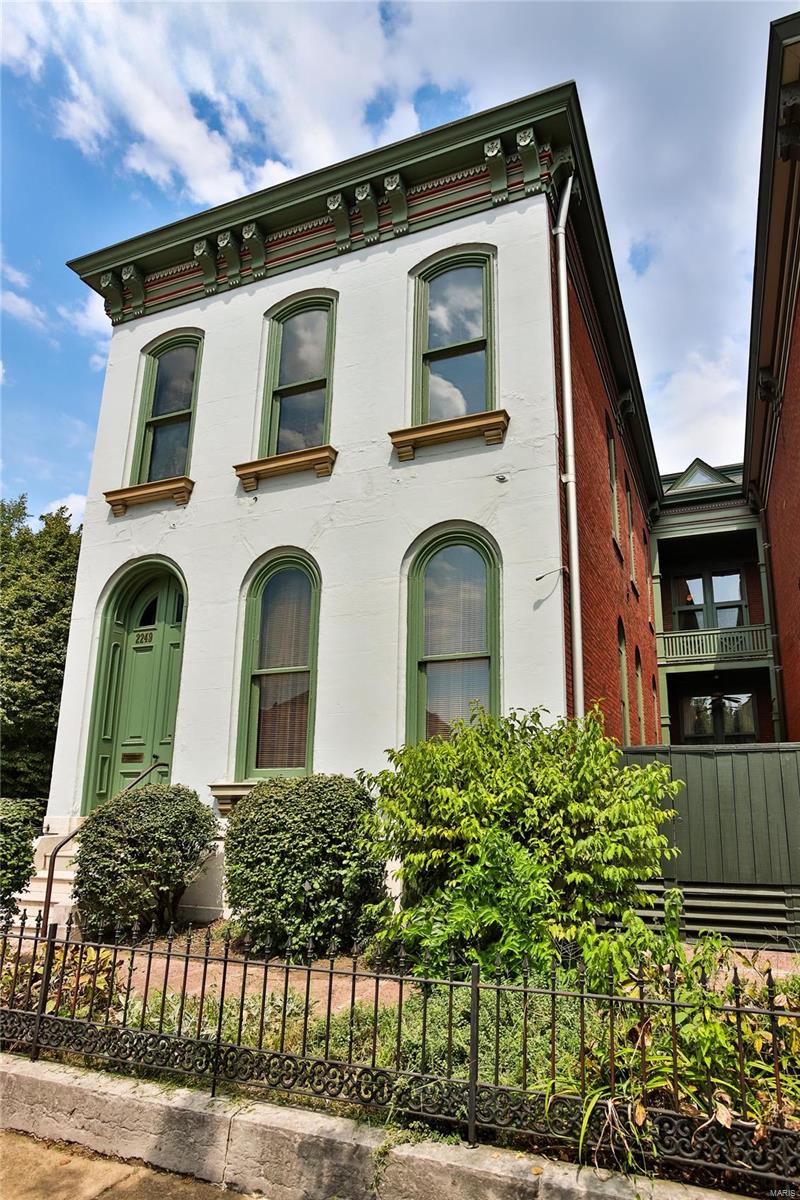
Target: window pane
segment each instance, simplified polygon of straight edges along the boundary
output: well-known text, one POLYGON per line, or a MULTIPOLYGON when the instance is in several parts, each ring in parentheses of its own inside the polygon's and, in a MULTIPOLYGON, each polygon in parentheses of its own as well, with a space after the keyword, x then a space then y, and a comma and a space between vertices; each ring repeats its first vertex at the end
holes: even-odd
POLYGON ((484 660, 462 662, 456 661, 428 663, 426 667, 427 691, 426 716, 426 737, 439 736, 448 737, 451 723, 456 717, 469 718, 470 701, 477 700, 487 709, 489 708, 489 660, 484 660))
POLYGON ((276 448, 277 453, 289 452, 322 445, 323 441, 325 406, 325 387, 290 395, 283 395, 279 401, 279 423, 276 448))
POLYGON ((264 589, 261 610, 261 623, 258 666, 262 668, 308 666, 311 599, 311 583, 304 571, 287 567, 271 578, 264 589))
POLYGON ((485 350, 474 352, 429 362, 428 401, 428 420, 435 421, 484 411, 486 407, 486 381, 485 350))
POLYGON ((740 626, 744 624, 743 615, 743 610, 741 606, 730 606, 716 610, 717 628, 732 628, 740 626))
POLYGON ((677 618, 677 629, 681 631, 687 631, 705 628, 705 620, 703 610, 699 610, 681 610, 676 614, 677 618))
POLYGON ((197 349, 194 345, 177 346, 158 357, 152 412, 154 417, 191 408, 193 386, 197 349))
POLYGON ((683 729, 685 737, 709 737, 713 735, 712 699, 708 696, 685 698, 682 703, 683 709, 683 729))
POLYGON ((190 421, 188 417, 152 426, 152 439, 148 481, 166 479, 183 475, 186 469, 190 421))
POLYGON ((431 559, 425 572, 424 603, 424 655, 483 653, 487 651, 487 577, 485 559, 470 546, 449 546, 437 552, 431 559))
POLYGON ((325 373, 325 358, 328 310, 316 309, 299 313, 283 322, 282 327, 279 378, 280 385, 321 378, 325 373))
POLYGON ((428 303, 428 349, 437 348, 469 340, 483 336, 483 281, 484 269, 478 266, 456 268, 436 276, 429 284, 428 303))
POLYGON ((755 708, 752 694, 741 694, 739 695, 728 695, 723 698, 723 721, 725 734, 755 734, 755 708))
POLYGON ((680 605, 703 605, 704 601, 703 577, 676 577, 674 587, 675 604, 680 605))
POLYGON ((157 613, 158 595, 152 597, 143 610, 137 623, 138 627, 148 627, 155 626, 157 613))
POLYGON ((260 690, 257 734, 256 769, 299 767, 305 766, 309 692, 309 672, 299 672, 262 676, 259 681, 260 690))
POLYGON ((713 595, 714 601, 718 603, 722 602, 737 601, 741 599, 741 579, 740 572, 720 575, 714 575, 712 579, 713 595))

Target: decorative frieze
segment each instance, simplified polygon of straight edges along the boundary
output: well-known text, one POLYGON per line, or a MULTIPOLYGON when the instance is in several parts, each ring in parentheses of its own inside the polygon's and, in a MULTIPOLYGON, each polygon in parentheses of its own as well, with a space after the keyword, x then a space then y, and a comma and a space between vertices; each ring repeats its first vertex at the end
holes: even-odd
POLYGON ((243 225, 242 232, 243 243, 249 254, 251 277, 255 279, 262 279, 266 273, 266 248, 264 236, 256 221, 243 225))
POLYGON ((326 202, 328 212, 333 222, 335 231, 337 252, 343 253, 351 249, 351 233, 349 209, 343 193, 339 192, 328 196, 326 202))
POLYGON ((487 168, 489 172, 491 185, 491 197, 493 205, 505 203, 509 198, 506 160, 501 138, 494 138, 484 143, 484 155, 487 168))
POLYGON ((394 173, 387 176, 384 180, 384 188, 391 211, 393 232, 396 237, 408 233, 408 208, 406 191, 403 179, 399 173, 394 173))
POLYGON ((193 253, 196 263, 200 266, 202 271, 204 291, 206 295, 214 294, 217 290, 217 256, 216 249, 209 239, 205 238, 195 242, 193 246, 193 253))
POLYGON ((241 256, 239 240, 233 232, 229 230, 219 234, 217 240, 218 248, 226 264, 227 283, 229 287, 238 286, 241 281, 241 256))
POLYGON ((370 246, 379 240, 379 220, 377 200, 371 184, 367 182, 355 186, 355 197, 362 219, 362 225, 365 243, 370 246))
POLYGON ((107 272, 100 277, 100 288, 105 304, 105 311, 114 325, 122 321, 123 309, 123 298, 122 283, 116 272, 107 272))
POLYGON ((127 291, 133 317, 143 315, 145 304, 144 279, 136 264, 128 264, 122 268, 121 280, 127 291))

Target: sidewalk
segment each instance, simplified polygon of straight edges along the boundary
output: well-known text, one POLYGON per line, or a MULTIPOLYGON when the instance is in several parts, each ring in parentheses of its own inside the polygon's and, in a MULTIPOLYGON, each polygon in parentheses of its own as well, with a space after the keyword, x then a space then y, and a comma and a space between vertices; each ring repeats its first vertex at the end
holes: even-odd
POLYGON ((79 1147, 38 1140, 26 1135, 0 1131, 0 1197, 4 1200, 100 1200, 179 1200, 220 1200, 223 1188, 187 1177, 101 1157, 79 1147))

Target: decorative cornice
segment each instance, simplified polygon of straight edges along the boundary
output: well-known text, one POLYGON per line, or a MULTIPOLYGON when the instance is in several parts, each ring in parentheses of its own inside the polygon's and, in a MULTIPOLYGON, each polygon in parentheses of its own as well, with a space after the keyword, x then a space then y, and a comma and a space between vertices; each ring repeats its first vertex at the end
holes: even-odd
POLYGON ((388 433, 400 461, 414 460, 417 448, 482 436, 487 445, 502 444, 510 419, 508 412, 503 408, 424 424, 393 431, 388 433))
POLYGON ((122 321, 123 309, 123 293, 121 280, 116 272, 107 272, 100 277, 100 290, 105 302, 105 310, 114 325, 122 321))
POLYGON ((385 177, 384 184, 387 200, 390 206, 392 219, 392 225, 395 236, 399 236, 408 232, 408 204, 404 180, 399 173, 394 173, 385 177))
POLYGON ((122 516, 131 507, 170 499, 176 506, 186 506, 194 488, 194 482, 185 475, 157 481, 112 490, 104 493, 104 497, 110 506, 115 517, 122 516))
POLYGON ((207 296, 213 294, 217 291, 217 255, 216 250, 209 239, 200 239, 193 244, 193 257, 202 270, 204 292, 207 296))
POLYGON ((768 404, 776 418, 780 418, 783 401, 782 392, 779 383, 767 369, 761 369, 758 373, 757 387, 759 400, 763 403, 768 404))
POLYGON ((331 474, 339 451, 327 444, 322 446, 273 455, 266 458, 235 465, 233 468, 245 491, 250 492, 257 490, 260 479, 268 479, 281 475, 311 470, 319 477, 325 477, 331 474))
POLYGON ((497 137, 484 143, 484 155, 491 182, 491 196, 493 205, 507 202, 509 198, 507 168, 506 160, 501 138, 497 137))
POLYGON ((529 126, 524 129, 517 131, 515 138, 519 160, 522 166, 525 195, 539 194, 543 189, 542 176, 542 166, 533 126, 529 126))
POLYGON ((127 290, 133 317, 143 315, 145 307, 144 279, 136 264, 127 264, 122 269, 121 277, 122 283, 127 290))
POLYGON ((259 225, 254 221, 243 226, 242 233, 243 243, 249 255, 249 263, 251 275, 255 279, 263 278, 266 273, 266 253, 265 240, 259 225))

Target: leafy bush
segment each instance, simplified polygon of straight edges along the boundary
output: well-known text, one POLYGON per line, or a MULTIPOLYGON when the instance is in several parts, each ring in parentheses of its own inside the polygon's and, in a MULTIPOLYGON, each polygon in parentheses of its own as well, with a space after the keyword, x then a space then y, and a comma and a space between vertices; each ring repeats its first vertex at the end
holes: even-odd
POLYGON ((362 917, 364 906, 376 902, 382 893, 384 864, 360 847, 359 826, 371 804, 365 789, 352 779, 337 775, 314 775, 310 777, 262 780, 238 803, 232 815, 225 840, 225 890, 235 921, 241 925, 255 947, 284 947, 289 936, 297 949, 312 939, 318 949, 325 947, 331 938, 344 945, 367 932, 362 917))
POLYGON ((182 786, 152 783, 118 794, 90 814, 81 829, 76 860, 74 891, 79 922, 86 928, 107 930, 119 925, 122 929, 154 923, 163 929, 174 920, 180 898, 212 850, 218 826, 214 815, 194 791, 182 786))
POLYGON ((14 897, 26 888, 34 871, 33 850, 33 839, 35 830, 44 802, 31 799, 27 800, 0 798, 0 925, 8 920, 19 909, 14 897))
POLYGON ((399 859, 403 891, 400 909, 384 913, 378 938, 387 945, 398 939, 416 957, 427 951, 434 969, 443 970, 450 949, 491 966, 496 955, 519 968, 524 954, 536 965, 545 965, 560 942, 588 943, 600 925, 631 919, 633 910, 650 902, 639 885, 660 872, 662 858, 671 852, 661 828, 672 812, 665 806, 679 790, 663 764, 620 768, 618 745, 604 735, 602 714, 596 708, 583 720, 562 720, 546 726, 539 712, 517 712, 499 719, 476 707, 469 723, 457 722, 449 742, 436 738, 389 752, 392 768, 361 778, 378 796, 365 842, 380 860, 399 859))

